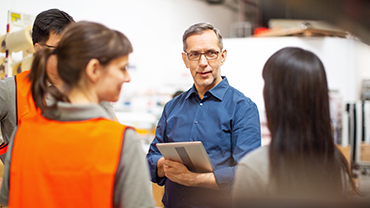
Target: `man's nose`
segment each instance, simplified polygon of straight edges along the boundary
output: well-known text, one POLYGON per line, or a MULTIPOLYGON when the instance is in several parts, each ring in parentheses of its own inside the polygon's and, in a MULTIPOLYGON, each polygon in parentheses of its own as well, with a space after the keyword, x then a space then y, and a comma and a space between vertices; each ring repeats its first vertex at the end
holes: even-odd
POLYGON ((199 63, 201 65, 205 65, 209 62, 208 61, 205 54, 201 54, 200 56, 199 63))

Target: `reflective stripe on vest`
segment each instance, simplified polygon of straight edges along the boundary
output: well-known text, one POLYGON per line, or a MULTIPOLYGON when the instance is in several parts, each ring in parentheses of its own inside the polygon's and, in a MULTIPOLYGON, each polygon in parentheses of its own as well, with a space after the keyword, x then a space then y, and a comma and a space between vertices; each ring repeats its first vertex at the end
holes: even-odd
POLYGON ((31 83, 27 77, 27 76, 30 72, 30 70, 28 70, 16 75, 15 77, 16 95, 16 116, 17 125, 19 125, 22 119, 26 116, 32 116, 37 113, 35 105, 32 98, 31 89, 31 83))
POLYGON ((82 121, 72 121, 66 122, 49 120, 38 114, 34 117, 24 118, 16 133, 11 157, 10 172, 9 203, 9 207, 51 207, 56 208, 77 207, 82 208, 86 207, 93 208, 112 207, 113 191, 115 174, 120 160, 124 132, 127 127, 107 119, 99 118, 82 121))

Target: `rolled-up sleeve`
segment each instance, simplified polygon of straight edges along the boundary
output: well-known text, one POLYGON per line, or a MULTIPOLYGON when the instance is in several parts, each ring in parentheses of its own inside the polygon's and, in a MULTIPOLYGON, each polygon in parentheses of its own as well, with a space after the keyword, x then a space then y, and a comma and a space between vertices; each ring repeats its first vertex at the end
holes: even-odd
POLYGON ((166 117, 165 108, 164 107, 164 111, 157 125, 155 137, 150 146, 149 150, 147 154, 147 159, 152 182, 156 183, 161 186, 165 184, 166 178, 165 176, 161 178, 157 176, 157 163, 158 161, 162 156, 160 152, 156 146, 157 143, 163 143, 165 139, 164 138, 166 134, 165 135, 166 123, 166 117))
POLYGON ((247 103, 243 102, 237 105, 235 116, 233 120, 232 138, 231 139, 232 145, 231 149, 233 158, 235 165, 233 166, 217 169, 214 172, 216 180, 220 189, 226 191, 230 191, 233 185, 236 166, 241 159, 248 153, 257 148, 261 146, 261 139, 260 126, 259 113, 257 107, 255 103, 247 99, 247 103))

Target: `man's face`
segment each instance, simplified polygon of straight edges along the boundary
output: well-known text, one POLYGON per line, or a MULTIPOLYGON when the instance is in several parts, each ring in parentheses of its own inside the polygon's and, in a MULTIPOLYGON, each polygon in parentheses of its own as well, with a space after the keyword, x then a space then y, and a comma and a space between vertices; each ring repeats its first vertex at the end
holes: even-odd
MULTIPOLYGON (((226 50, 222 50, 221 54, 218 54, 217 58, 213 60, 207 60, 206 55, 201 55, 199 60, 195 61, 190 61, 186 54, 182 54, 183 60, 187 68, 189 68, 194 81, 195 86, 198 91, 205 92, 211 89, 218 84, 222 80, 221 75, 221 66, 225 60, 227 54, 226 50)), ((221 50, 218 44, 218 40, 216 35, 213 30, 206 30, 201 34, 197 34, 189 36, 186 41, 187 45, 186 53, 188 54, 193 52, 200 53, 206 53, 212 51, 216 52, 221 50)))
MULTIPOLYGON (((54 56, 50 56, 48 60, 47 61, 46 71, 50 82, 54 85, 60 90, 62 90, 63 81, 60 78, 58 73, 57 64, 57 59, 55 55, 54 56)), ((61 35, 54 32, 50 32, 48 40, 44 43, 36 43, 34 46, 36 52, 41 49, 47 47, 52 49, 56 47, 59 43, 61 39, 61 35)))
POLYGON ((48 40, 44 43, 36 43, 34 44, 34 48, 36 52, 42 48, 47 47, 51 48, 55 48, 59 43, 61 39, 61 35, 51 31, 49 34, 49 36, 48 40))

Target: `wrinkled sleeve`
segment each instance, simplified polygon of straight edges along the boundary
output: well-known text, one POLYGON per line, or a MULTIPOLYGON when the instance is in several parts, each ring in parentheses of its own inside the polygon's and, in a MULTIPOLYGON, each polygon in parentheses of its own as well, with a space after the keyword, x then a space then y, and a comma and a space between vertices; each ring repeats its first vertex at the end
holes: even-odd
POLYGON ((6 149, 11 139, 11 136, 13 132, 16 127, 16 121, 15 90, 15 86, 14 77, 9 77, 4 80, 0 80, 0 123, 2 135, 3 142, 0 146, 0 159, 4 162, 6 154, 6 149))
POLYGON ((157 125, 155 137, 152 142, 150 146, 149 150, 147 154, 147 159, 149 167, 149 169, 151 177, 151 181, 158 184, 159 185, 163 186, 165 183, 166 177, 161 178, 157 176, 157 163, 158 161, 162 156, 160 152, 156 146, 157 143, 163 143, 166 139, 165 140, 166 134, 166 105, 161 116, 161 117, 157 125))
POLYGON ((228 192, 231 191, 232 186, 234 181, 235 168, 238 163, 246 154, 255 149, 261 146, 261 141, 260 124, 259 113, 256 104, 250 100, 245 100, 237 105, 236 112, 232 124, 232 136, 231 140, 232 146, 232 156, 234 161, 234 165, 232 166, 215 170, 214 173, 216 180, 220 189, 228 192))
POLYGON ((16 126, 15 115, 15 86, 14 77, 11 77, 4 80, 0 80, 0 121, 3 138, 4 141, 7 145, 9 143, 11 134, 12 134, 16 126))

